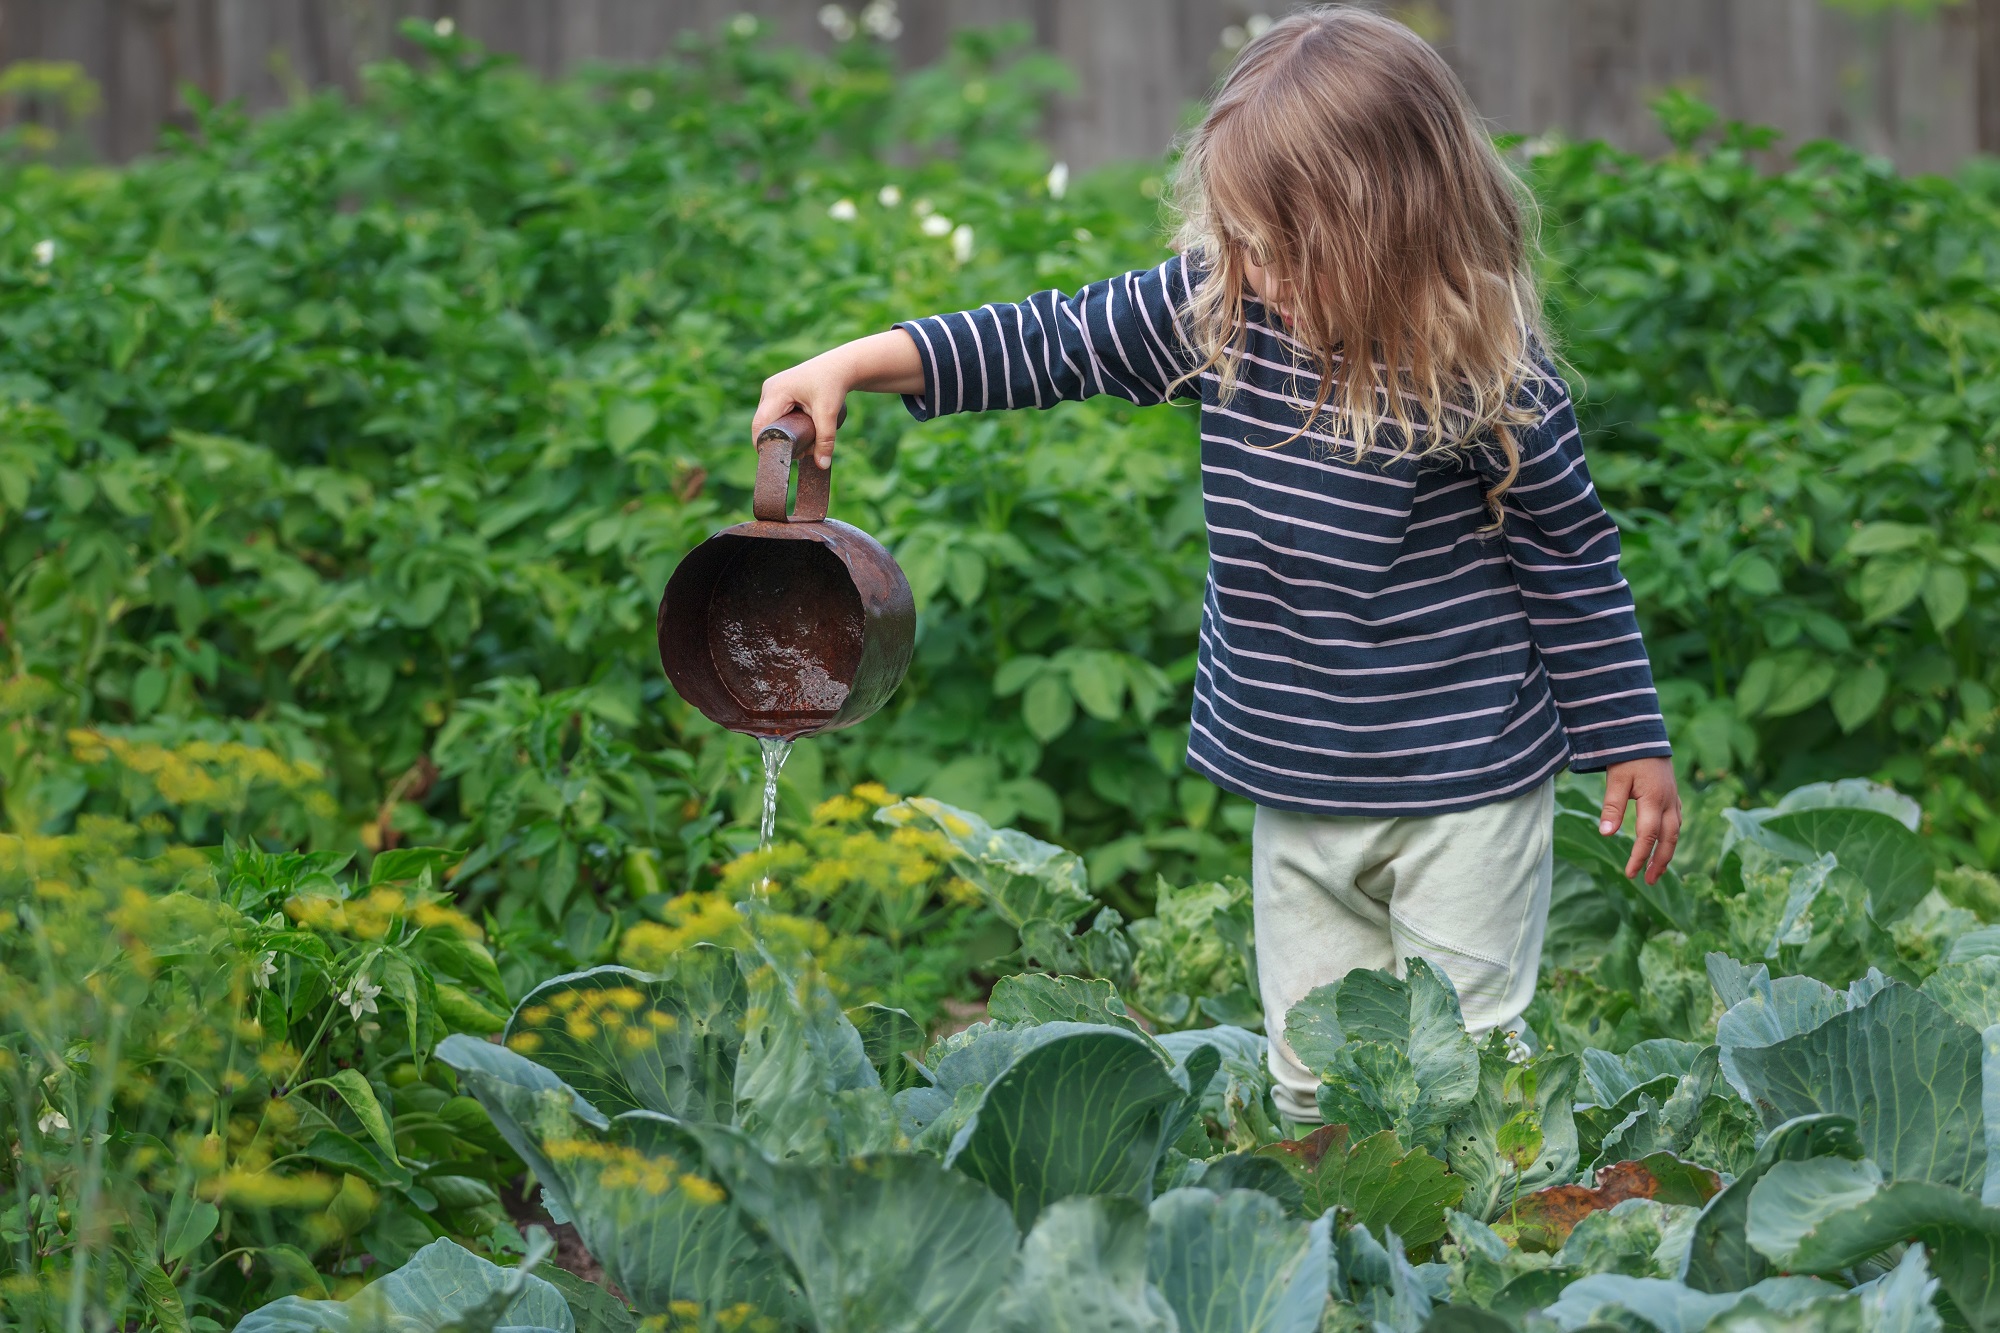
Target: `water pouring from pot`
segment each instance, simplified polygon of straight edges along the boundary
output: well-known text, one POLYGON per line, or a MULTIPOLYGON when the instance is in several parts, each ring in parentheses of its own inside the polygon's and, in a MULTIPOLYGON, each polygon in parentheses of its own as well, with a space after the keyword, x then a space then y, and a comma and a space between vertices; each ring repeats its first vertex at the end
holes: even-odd
POLYGON ((769 844, 774 825, 778 774, 794 740, 856 724, 887 703, 907 671, 914 645, 915 607, 908 581, 886 549, 860 529, 827 517, 832 470, 811 465, 814 431, 810 416, 794 411, 759 431, 752 520, 718 532, 684 558, 668 581, 656 622, 662 666, 677 691, 713 722, 758 738, 764 747, 766 786, 759 845, 769 844), (788 509, 787 492, 794 469, 798 475, 796 501, 788 509))

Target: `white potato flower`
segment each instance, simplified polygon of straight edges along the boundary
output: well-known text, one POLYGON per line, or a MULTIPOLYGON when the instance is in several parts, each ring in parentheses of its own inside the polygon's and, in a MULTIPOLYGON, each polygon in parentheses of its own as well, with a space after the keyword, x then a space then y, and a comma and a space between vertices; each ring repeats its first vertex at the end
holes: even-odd
POLYGON ((1061 200, 1065 195, 1070 174, 1070 170, 1065 162, 1059 161, 1052 166, 1046 177, 1046 185, 1051 199, 1061 200))
POLYGON ((853 19, 843 7, 837 4, 826 4, 818 12, 818 21, 821 27, 837 40, 843 42, 853 38, 857 30, 853 19))
POLYGON ((887 208, 893 208, 899 205, 902 199, 902 192, 895 184, 889 184, 882 187, 877 196, 879 204, 887 208))
POLYGON ((829 217, 836 221, 845 222, 854 221, 858 215, 857 207, 852 200, 844 198, 838 200, 829 207, 828 212, 829 217))
POLYGON ((365 1013, 378 1013, 376 999, 382 992, 382 988, 369 982, 365 977, 357 977, 337 997, 337 1003, 348 1008, 353 1018, 357 1020, 365 1013))
POLYGON ((898 14, 896 0, 873 0, 862 10, 860 19, 861 27, 875 38, 887 42, 896 40, 903 32, 903 25, 898 14))
POLYGON ((943 215, 934 213, 923 218, 921 225, 921 230, 926 236, 941 237, 950 234, 953 228, 952 222, 943 215))
POLYGON ((52 263, 56 253, 56 244, 52 239, 44 238, 36 243, 32 248, 32 254, 35 262, 40 266, 47 267, 52 263))
POLYGON ((434 30, 437 35, 443 37, 450 37, 455 31, 455 21, 452 17, 446 16, 437 19, 434 24, 434 30))
POLYGON ((955 261, 962 264, 969 260, 974 250, 974 231, 969 225, 961 224, 951 232, 951 247, 955 261))

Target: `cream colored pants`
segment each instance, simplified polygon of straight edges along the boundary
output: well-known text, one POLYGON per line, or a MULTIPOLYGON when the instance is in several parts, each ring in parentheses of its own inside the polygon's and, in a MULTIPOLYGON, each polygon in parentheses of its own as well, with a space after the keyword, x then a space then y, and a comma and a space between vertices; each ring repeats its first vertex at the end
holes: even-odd
POLYGON ((1402 976, 1406 957, 1422 956, 1454 983, 1467 1027, 1475 1035, 1516 1028, 1534 993, 1549 904, 1552 874, 1553 782, 1517 797, 1466 811, 1426 817, 1321 817, 1259 807, 1252 836, 1255 942, 1275 1098, 1280 1111, 1299 1122, 1317 1122, 1317 1077, 1299 1063, 1283 1038, 1286 1014, 1305 994, 1358 968, 1389 969, 1402 976))

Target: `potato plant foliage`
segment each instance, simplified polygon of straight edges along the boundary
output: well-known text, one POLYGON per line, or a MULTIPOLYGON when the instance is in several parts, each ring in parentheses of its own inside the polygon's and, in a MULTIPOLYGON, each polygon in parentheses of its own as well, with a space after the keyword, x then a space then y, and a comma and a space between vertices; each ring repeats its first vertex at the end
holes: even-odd
POLYGON ((1180 767, 1204 550, 1191 419, 1112 402, 911 426, 895 403, 856 401, 837 465, 835 511, 893 546, 922 608, 918 658, 898 699, 862 729, 801 744, 786 773, 780 840, 753 851, 754 746, 706 725, 659 678, 651 613, 675 560, 748 504, 747 412, 763 374, 899 316, 1074 284, 1159 258, 1160 165, 1055 174, 1031 131, 1061 74, 1009 34, 969 34, 939 67, 901 77, 866 37, 810 58, 736 23, 662 64, 542 83, 426 25, 405 29, 423 57, 258 121, 212 106, 154 156, 117 170, 38 163, 24 139, 0 168, 0 867, 0 1324, 10 1328, 737 1330, 1243 1330, 1650 1327, 2000 1328, 2000 881, 1993 759, 2000 232, 1990 169, 1909 181, 1842 147, 1805 145, 1782 172, 1755 165, 1766 139, 1675 98, 1659 108, 1679 148, 1659 161, 1545 140, 1517 151, 1542 207, 1550 310, 1585 404, 1596 481, 1617 518, 1692 802, 1679 870, 1652 887, 1625 880, 1586 781, 1562 786, 1549 949, 1526 1044, 1465 1035, 1450 984, 1426 964, 1350 977, 1281 1016, 1260 1013, 1243 846, 1249 811, 1180 767), (1278 1030, 1322 1077, 1323 1129, 1284 1124, 1270 1102, 1263 1043, 1278 1030))

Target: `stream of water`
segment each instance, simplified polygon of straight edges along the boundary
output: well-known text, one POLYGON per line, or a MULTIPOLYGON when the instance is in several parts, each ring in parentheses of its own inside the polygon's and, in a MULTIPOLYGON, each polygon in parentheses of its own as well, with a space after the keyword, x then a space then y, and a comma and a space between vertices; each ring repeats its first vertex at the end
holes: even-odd
POLYGON ((760 825, 759 851, 768 848, 773 841, 777 812, 778 786, 780 773, 793 747, 792 740, 765 737, 760 739, 765 777, 760 825))

